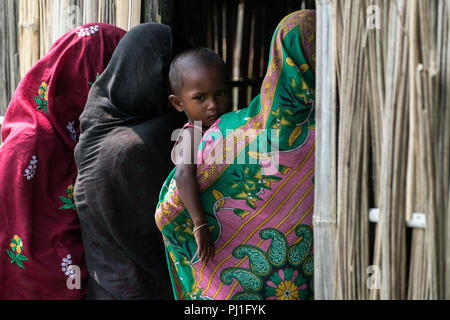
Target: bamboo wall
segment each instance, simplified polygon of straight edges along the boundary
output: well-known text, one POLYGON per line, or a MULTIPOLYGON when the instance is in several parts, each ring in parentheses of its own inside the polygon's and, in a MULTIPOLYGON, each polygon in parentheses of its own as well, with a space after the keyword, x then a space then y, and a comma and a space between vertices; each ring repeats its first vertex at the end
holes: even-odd
POLYGON ((113 1, 101 0, 19 0, 19 39, 20 47, 19 51, 20 61, 20 75, 22 78, 38 59, 45 55, 55 41, 64 34, 70 30, 82 24, 94 22, 99 22, 112 24, 127 30, 135 25, 140 23, 141 0, 115 0, 113 1))
POLYGON ((233 103, 236 109, 245 106, 258 92, 267 62, 271 35, 279 21, 288 13, 303 8, 314 8, 314 0, 281 0, 276 2, 267 0, 143 0, 1 0, 0 5, 0 25, 7 27, 0 29, 0 61, 2 70, 0 78, 0 115, 4 115, 10 99, 19 81, 37 60, 43 56, 60 36, 79 25, 91 22, 101 22, 116 25, 126 30, 140 23, 149 22, 157 22, 171 25, 177 32, 184 36, 195 46, 206 46, 215 50, 223 56, 229 66, 235 88, 233 103))
POLYGON ((450 165, 450 49, 450 3, 445 0, 320 0, 317 7, 320 29, 318 36, 317 77, 318 102, 317 129, 317 153, 315 227, 316 299, 450 299, 450 207, 449 203, 450 165), (424 228, 412 227, 413 213, 423 213, 426 224, 424 228), (374 14, 369 5, 378 5, 380 30, 371 28, 374 14), (377 223, 369 222, 369 210, 377 208, 379 216, 377 223))

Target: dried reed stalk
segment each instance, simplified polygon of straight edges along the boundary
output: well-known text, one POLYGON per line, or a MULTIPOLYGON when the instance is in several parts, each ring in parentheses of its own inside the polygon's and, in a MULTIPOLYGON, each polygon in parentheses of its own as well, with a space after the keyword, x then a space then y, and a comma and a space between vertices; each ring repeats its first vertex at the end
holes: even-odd
POLYGON ((390 36, 386 49, 386 72, 385 76, 386 86, 386 91, 384 108, 382 116, 382 131, 381 160, 379 172, 379 196, 379 221, 377 225, 374 258, 374 265, 381 267, 381 280, 382 286, 380 292, 372 291, 372 298, 390 299, 393 295, 393 288, 392 284, 395 280, 395 270, 392 268, 395 264, 395 254, 397 248, 393 239, 397 225, 397 220, 394 211, 397 204, 394 194, 396 191, 394 178, 396 174, 394 168, 396 160, 395 156, 395 152, 398 147, 397 138, 396 134, 400 128, 396 128, 395 124, 398 117, 396 110, 398 107, 397 94, 400 89, 402 73, 401 59, 404 36, 402 32, 398 9, 402 12, 405 5, 403 1, 398 1, 397 3, 391 2, 391 6, 388 23, 390 36))
POLYGON ((53 24, 51 23, 53 16, 53 0, 39 0, 39 8, 40 26, 39 30, 40 32, 40 36, 39 40, 40 46, 39 56, 42 57, 45 55, 53 44, 53 24))
POLYGON ((114 0, 115 8, 114 6, 115 21, 115 25, 125 30, 128 30, 140 23, 141 5, 141 1, 137 0, 114 0))
POLYGON ((336 281, 335 296, 339 299, 419 299, 436 299, 450 296, 450 236, 449 193, 450 171, 449 86, 450 81, 449 60, 449 20, 450 4, 442 0, 384 0, 355 2, 334 0, 337 49, 336 76, 339 93, 338 146, 337 172, 338 182, 337 194, 336 281), (373 188, 371 203, 381 211, 376 229, 372 263, 381 269, 382 290, 368 290, 365 286, 367 261, 369 253, 367 231, 368 190, 365 186, 370 181, 373 188), (382 11, 381 30, 368 30, 364 27, 366 7, 373 4, 377 5, 382 11), (426 213, 426 229, 412 229, 412 239, 407 243, 406 222, 411 220, 413 212, 426 213), (367 165, 371 161, 373 180, 369 179, 367 165), (408 262, 406 254, 408 250, 412 254, 408 262))
POLYGON ((367 182, 368 170, 369 134, 367 102, 368 98, 366 93, 368 78, 367 72, 357 72, 368 68, 364 48, 359 45, 362 39, 366 38, 363 2, 347 1, 336 3, 335 8, 343 17, 339 19, 336 35, 343 36, 337 40, 338 63, 339 69, 338 79, 340 112, 339 117, 339 129, 337 169, 338 184, 337 189, 337 219, 336 236, 340 245, 336 247, 337 267, 336 290, 335 295, 337 299, 365 299, 368 294, 366 284, 365 271, 368 266, 368 193, 367 182), (361 225, 360 220, 366 221, 361 225))
POLYGON ((222 34, 222 57, 226 64, 227 62, 228 64, 227 59, 227 13, 227 1, 224 1, 222 5, 222 9, 221 14, 222 12, 222 24, 221 28, 222 34))
MULTIPOLYGON (((237 19, 233 52, 232 70, 232 74, 231 76, 233 81, 237 81, 242 80, 241 75, 241 69, 240 67, 242 55, 243 42, 244 22, 244 17, 246 6, 245 1, 239 0, 237 8, 237 19)), ((237 87, 232 89, 232 102, 233 110, 237 110, 239 107, 239 93, 240 89, 237 87)))
POLYGON ((440 158, 442 162, 442 187, 444 219, 444 253, 445 257, 444 262, 444 276, 445 278, 444 299, 450 299, 450 217, 450 156, 448 150, 450 150, 450 121, 450 90, 448 86, 450 82, 450 31, 450 4, 446 1, 440 1, 439 10, 443 13, 442 28, 442 42, 441 63, 441 100, 441 105, 443 109, 443 114, 442 118, 443 124, 441 132, 442 137, 441 142, 441 154, 440 158))
POLYGON ((7 107, 20 79, 19 70, 18 43, 18 31, 17 27, 18 23, 18 2, 14 0, 0 1, 0 25, 3 26, 0 30, 0 46, 3 50, 0 50, 0 70, 3 70, 0 74, 0 117, 4 115, 7 107))
POLYGON ((114 25, 116 25, 115 16, 116 18, 115 9, 115 1, 107 0, 97 0, 99 1, 99 5, 98 22, 106 23, 114 25))
MULTIPOLYGON (((422 23, 415 26, 410 22, 411 32, 418 30, 416 41, 411 43, 416 54, 415 60, 411 62, 411 70, 416 69, 415 75, 416 79, 415 87, 411 87, 417 94, 417 103, 414 108, 416 149, 415 157, 416 169, 415 180, 420 182, 418 192, 421 201, 415 204, 415 209, 426 214, 426 230, 413 230, 412 258, 410 269, 410 289, 408 295, 408 299, 436 299, 444 296, 444 288, 437 279, 443 278, 444 263, 442 253, 444 253, 443 244, 444 231, 438 226, 445 217, 441 204, 443 192, 438 192, 440 186, 437 177, 442 174, 440 162, 436 156, 439 149, 439 118, 437 114, 440 108, 438 97, 439 82, 437 82, 438 68, 435 53, 441 51, 435 37, 435 32, 440 28, 436 23, 440 20, 435 18, 437 12, 431 8, 435 7, 422 0, 417 0, 415 9, 419 12, 413 17, 422 23), (414 255, 422 257, 422 261, 414 259, 414 255), (414 233, 420 233, 417 237, 414 233)), ((437 1, 432 1, 435 6, 437 1)))
MULTIPOLYGON (((252 11, 251 18, 250 29, 249 50, 249 54, 247 72, 247 79, 250 79, 249 80, 253 78, 255 61, 255 52, 254 48, 256 47, 256 36, 255 38, 256 30, 257 16, 257 12, 254 8, 252 11)), ((252 99, 253 99, 252 92, 252 85, 248 85, 246 88, 246 105, 249 105, 252 99)))
POLYGON ((19 7, 19 44, 20 66, 20 74, 22 78, 39 58, 39 52, 40 48, 39 41, 39 29, 40 25, 39 14, 39 2, 31 0, 20 0, 19 7))
POLYGON ((84 23, 94 23, 100 21, 98 20, 99 14, 99 1, 97 0, 84 0, 83 3, 83 19, 82 19, 84 23))

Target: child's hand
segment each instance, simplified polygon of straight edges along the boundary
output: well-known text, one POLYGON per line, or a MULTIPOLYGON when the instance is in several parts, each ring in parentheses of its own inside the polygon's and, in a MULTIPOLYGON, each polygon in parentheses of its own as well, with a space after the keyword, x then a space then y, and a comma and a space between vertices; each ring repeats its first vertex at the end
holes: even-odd
POLYGON ((199 258, 201 262, 205 264, 213 259, 213 258, 215 254, 215 249, 213 240, 210 232, 208 227, 206 225, 205 227, 198 229, 194 234, 198 248, 197 253, 199 258))

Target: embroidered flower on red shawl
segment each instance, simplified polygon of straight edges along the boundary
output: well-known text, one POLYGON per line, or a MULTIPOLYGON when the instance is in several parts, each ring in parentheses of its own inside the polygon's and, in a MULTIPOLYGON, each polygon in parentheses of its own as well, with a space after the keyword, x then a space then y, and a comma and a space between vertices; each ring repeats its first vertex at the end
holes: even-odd
POLYGON ((38 93, 39 96, 37 97, 35 96, 34 98, 38 106, 36 110, 43 109, 44 112, 48 114, 48 107, 47 103, 48 99, 48 85, 46 82, 42 82, 39 88, 38 93))
POLYGON ((58 209, 62 210, 69 209, 74 209, 72 210, 76 211, 76 208, 73 199, 73 185, 69 185, 67 189, 66 190, 66 197, 62 196, 59 197, 60 199, 64 204, 63 206, 58 209))
POLYGON ((31 160, 30 161, 28 166, 25 170, 24 176, 26 176, 28 181, 29 180, 30 180, 35 176, 38 162, 36 155, 33 155, 31 160))
POLYGON ((19 267, 25 270, 25 268, 23 264, 24 261, 29 261, 27 257, 26 257, 22 254, 23 250, 23 243, 21 238, 17 235, 15 235, 11 240, 11 242, 9 246, 11 247, 11 251, 7 250, 6 251, 11 260, 11 264, 15 262, 19 267))
POLYGON ((80 28, 80 29, 77 33, 78 37, 85 37, 90 36, 94 34, 99 31, 99 26, 97 25, 93 26, 92 26, 84 28, 80 28))
POLYGON ((66 127, 69 132, 72 139, 76 142, 77 140, 77 136, 75 128, 75 120, 71 121, 69 121, 66 127))

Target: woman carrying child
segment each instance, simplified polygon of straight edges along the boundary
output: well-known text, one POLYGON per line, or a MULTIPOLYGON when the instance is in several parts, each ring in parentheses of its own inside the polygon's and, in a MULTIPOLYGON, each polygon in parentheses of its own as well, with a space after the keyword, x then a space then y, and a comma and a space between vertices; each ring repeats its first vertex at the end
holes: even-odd
MULTIPOLYGON (((260 93, 250 104, 248 108, 222 115, 204 134, 199 146, 195 175, 200 197, 188 199, 174 170, 168 177, 162 189, 156 213, 156 222, 163 235, 175 299, 269 299, 292 300, 313 298, 313 240, 312 223, 314 199, 314 168, 315 124, 314 120, 315 52, 315 11, 304 10, 295 12, 284 18, 275 31, 272 41, 269 66, 260 93), (203 257, 202 240, 199 233, 203 229, 202 234, 209 229, 214 246, 214 255, 207 251, 203 257), (197 212, 202 212, 206 219, 199 221, 191 208, 197 208, 197 212), (261 145, 267 148, 257 148, 261 145)), ((205 233, 205 243, 210 243, 205 233)))

